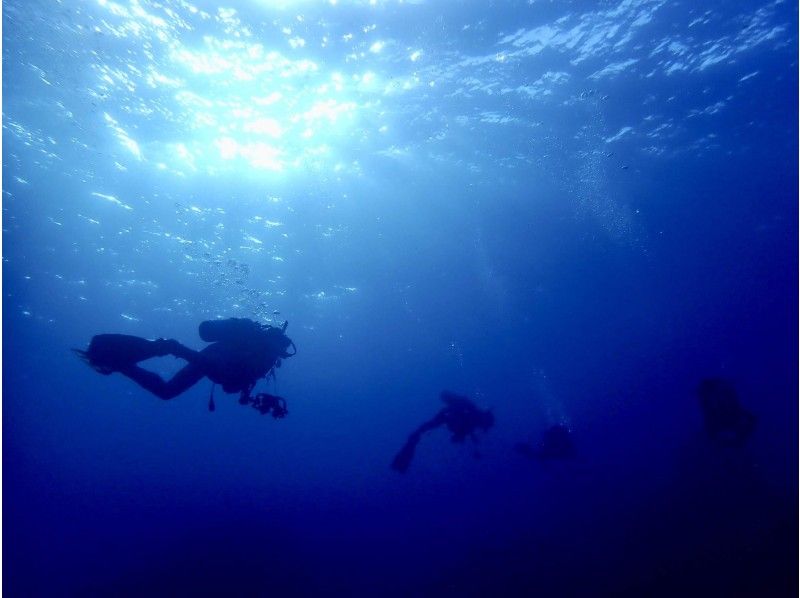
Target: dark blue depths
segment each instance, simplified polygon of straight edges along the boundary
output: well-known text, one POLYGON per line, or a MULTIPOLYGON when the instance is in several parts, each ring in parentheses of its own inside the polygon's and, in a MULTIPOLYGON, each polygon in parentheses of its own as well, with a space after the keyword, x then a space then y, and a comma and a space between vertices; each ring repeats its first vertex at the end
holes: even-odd
MULTIPOLYGON (((231 143, 189 123, 178 91, 143 84, 147 61, 116 29, 126 21, 101 2, 50 10, 45 4, 4 2, 3 59, 3 589, 10 596, 151 595, 791 595, 797 585, 797 14, 784 2, 706 12, 673 3, 540 3, 484 7, 407 3, 238 7, 238 16, 198 3, 211 17, 193 21, 185 3, 133 3, 171 23, 165 5, 191 25, 182 33, 165 26, 165 36, 189 49, 242 28, 292 60, 314 60, 318 68, 273 83, 288 102, 259 125, 226 121, 231 143), (206 410, 210 384, 204 381, 174 400, 160 401, 119 375, 99 376, 71 354, 100 331, 173 338, 199 350, 199 321, 230 316, 288 322, 299 352, 258 388, 286 397, 290 414, 280 421, 265 417, 217 390, 215 412, 206 410), (442 428, 424 434, 405 475, 389 466, 411 431, 438 412, 443 388, 469 396, 497 420, 478 442, 452 443, 442 428), (701 379, 728 379, 759 423, 744 447, 723 446, 706 437, 696 390, 701 379), (312 152, 291 113, 328 71, 345 73, 339 121, 303 117, 329 151, 312 152), (529 459, 514 446, 534 446, 553 424, 569 428, 575 455, 565 459, 529 459), (283 127, 273 155, 250 136, 257 127, 283 127), (132 92, 115 70, 129 62, 141 71, 127 71, 132 92), (616 43, 588 42, 594 30, 616 43), (370 88, 368 70, 382 83, 370 88)), ((219 103, 237 92, 218 80, 214 98, 153 36, 155 68, 219 103)), ((167 357, 149 364, 164 376, 177 370, 178 361, 167 357)), ((141 27, 159 27, 139 14, 141 27)))

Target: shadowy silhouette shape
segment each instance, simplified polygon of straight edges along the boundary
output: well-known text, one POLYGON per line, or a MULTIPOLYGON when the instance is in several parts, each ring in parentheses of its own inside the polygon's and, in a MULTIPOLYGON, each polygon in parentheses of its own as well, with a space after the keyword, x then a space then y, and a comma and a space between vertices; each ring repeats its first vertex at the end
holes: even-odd
POLYGON ((737 393, 731 383, 721 378, 709 378, 700 382, 697 392, 703 416, 706 433, 710 439, 725 446, 740 447, 745 445, 755 429, 758 417, 741 407, 737 393))
POLYGON ((259 393, 254 397, 247 395, 240 395, 239 404, 245 405, 249 404, 263 415, 270 413, 274 419, 282 419, 288 414, 288 410, 286 406, 286 401, 281 397, 265 393, 259 393))
MULTIPOLYGON (((272 413, 274 417, 283 417, 287 413, 284 399, 263 393, 251 398, 250 393, 258 380, 268 375, 281 365, 281 359, 293 356, 296 352, 293 342, 285 334, 288 321, 281 328, 261 324, 248 319, 231 318, 201 322, 199 329, 200 339, 212 343, 200 351, 192 350, 173 339, 149 340, 134 336, 117 334, 102 334, 94 336, 86 350, 73 350, 91 366, 104 376, 118 371, 161 399, 168 400, 176 397, 205 377, 222 386, 225 393, 240 393, 240 404, 250 404, 262 413, 272 413), (189 363, 166 382, 157 374, 139 367, 138 362, 165 355, 172 355, 189 363)), ((214 410, 213 387, 208 409, 214 410)))
POLYGON ((474 442, 478 442, 478 438, 475 432, 479 427, 485 432, 494 425, 494 416, 491 411, 478 409, 474 403, 467 398, 447 391, 442 391, 439 398, 447 405, 442 409, 430 420, 424 423, 411 433, 404 445, 394 458, 390 467, 399 472, 405 473, 410 465, 414 455, 416 447, 423 433, 445 425, 451 433, 451 441, 457 443, 463 443, 468 435, 474 442))
POLYGON ((529 443, 518 443, 514 446, 514 450, 520 454, 528 458, 547 459, 559 459, 570 458, 575 455, 574 445, 572 439, 571 432, 567 426, 561 424, 557 424, 550 427, 544 432, 540 443, 535 446, 529 443))

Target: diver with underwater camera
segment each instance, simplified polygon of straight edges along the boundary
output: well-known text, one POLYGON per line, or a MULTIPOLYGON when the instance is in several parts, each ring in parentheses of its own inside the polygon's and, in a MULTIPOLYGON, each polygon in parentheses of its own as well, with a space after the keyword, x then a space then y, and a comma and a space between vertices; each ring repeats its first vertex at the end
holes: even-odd
POLYGON ((274 374, 274 369, 281 367, 281 360, 296 355, 296 346, 285 333, 289 322, 279 327, 262 324, 246 318, 229 318, 202 322, 199 327, 199 337, 210 344, 200 351, 190 349, 174 339, 150 340, 135 336, 119 334, 101 334, 93 337, 86 350, 73 350, 92 368, 104 375, 117 372, 129 378, 159 398, 169 400, 181 394, 205 377, 211 380, 213 384, 209 401, 209 411, 215 411, 213 395, 215 385, 220 385, 225 393, 239 393, 239 404, 252 406, 262 414, 270 413, 274 418, 282 418, 288 413, 284 399, 267 393, 251 394, 258 380, 274 374), (166 382, 157 374, 138 366, 139 362, 155 357, 167 356, 167 354, 189 362, 166 382))

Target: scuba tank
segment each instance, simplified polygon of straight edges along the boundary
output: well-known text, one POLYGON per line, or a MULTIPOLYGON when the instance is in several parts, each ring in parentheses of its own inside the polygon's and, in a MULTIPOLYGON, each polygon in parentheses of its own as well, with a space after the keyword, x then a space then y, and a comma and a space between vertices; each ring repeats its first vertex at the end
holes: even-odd
POLYGON ((238 342, 252 334, 261 331, 261 325, 249 319, 241 318, 230 318, 226 319, 203 321, 199 327, 199 335, 204 342, 221 342, 234 343, 238 342))
POLYGON ((261 324, 247 318, 229 318, 218 320, 211 320, 202 322, 199 327, 199 335, 204 342, 218 342, 235 345, 266 342, 277 357, 282 358, 291 357, 296 351, 294 344, 285 334, 288 324, 288 320, 280 328, 261 324), (292 346, 292 353, 286 351, 292 346))
MULTIPOLYGON (((205 374, 216 384, 221 384, 225 392, 241 392, 240 403, 245 404, 252 402, 263 413, 272 410, 275 418, 283 417, 286 412, 285 402, 276 406, 262 402, 258 394, 255 401, 249 396, 257 380, 274 373, 274 368, 280 367, 282 359, 296 355, 296 348, 293 342, 285 333, 288 326, 288 320, 279 327, 261 324, 252 320, 243 318, 230 318, 222 320, 211 320, 202 322, 199 327, 199 336, 206 342, 219 343, 219 349, 215 354, 219 359, 212 360, 212 364, 219 361, 214 370, 205 374)), ((209 410, 214 412, 213 385, 209 401, 209 410)))

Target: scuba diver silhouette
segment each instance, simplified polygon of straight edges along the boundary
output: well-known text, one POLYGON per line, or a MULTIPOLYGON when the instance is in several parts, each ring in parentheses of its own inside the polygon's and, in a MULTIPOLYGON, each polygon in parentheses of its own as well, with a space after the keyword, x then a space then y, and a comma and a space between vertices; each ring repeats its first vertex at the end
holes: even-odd
POLYGON ((415 449, 423 433, 444 425, 451 431, 451 441, 455 443, 463 443, 468 435, 474 442, 478 442, 478 438, 475 432, 478 427, 486 431, 494 425, 494 416, 491 410, 481 410, 471 401, 467 398, 447 391, 441 391, 440 398, 446 405, 434 417, 417 428, 408 438, 405 444, 392 461, 391 467, 402 474, 406 472, 414 455, 415 449))
POLYGON ((285 334, 288 321, 279 328, 242 318, 203 321, 198 328, 201 339, 212 344, 199 351, 192 350, 173 339, 150 340, 134 336, 118 334, 102 334, 94 336, 86 350, 73 349, 92 368, 104 375, 117 372, 129 378, 159 398, 169 400, 181 394, 206 376, 213 382, 208 410, 214 411, 213 390, 216 385, 221 385, 225 393, 240 393, 239 403, 251 405, 262 413, 270 413, 277 418, 284 417, 287 412, 285 402, 282 398, 262 392, 252 398, 251 393, 257 381, 274 372, 274 368, 280 367, 282 359, 295 355, 296 349, 293 342, 285 334), (157 374, 138 366, 139 362, 152 358, 171 355, 189 362, 166 382, 157 374))

